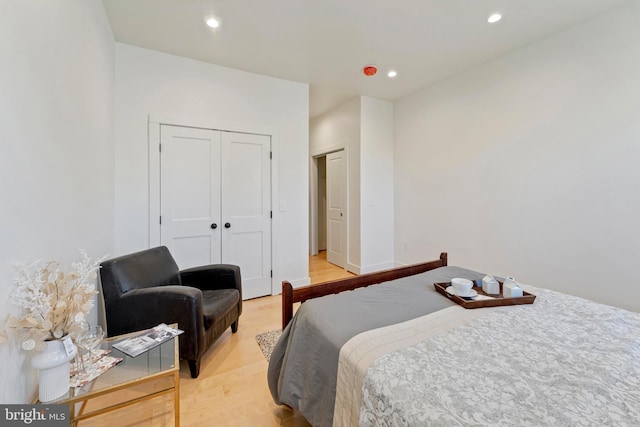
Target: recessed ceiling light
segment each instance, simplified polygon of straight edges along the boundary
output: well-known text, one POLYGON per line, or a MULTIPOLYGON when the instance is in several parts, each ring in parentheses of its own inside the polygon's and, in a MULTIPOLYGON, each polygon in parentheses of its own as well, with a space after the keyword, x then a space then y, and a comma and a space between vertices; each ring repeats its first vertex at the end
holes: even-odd
POLYGON ((207 25, 212 28, 218 28, 220 24, 218 20, 214 18, 208 18, 206 22, 207 25))
POLYGON ((389 78, 393 78, 397 76, 397 72, 393 70, 390 70, 387 74, 387 75, 389 78))
POLYGON ((493 13, 487 20, 487 22, 491 23, 495 23, 501 20, 502 18, 503 17, 499 14, 497 13, 493 13))

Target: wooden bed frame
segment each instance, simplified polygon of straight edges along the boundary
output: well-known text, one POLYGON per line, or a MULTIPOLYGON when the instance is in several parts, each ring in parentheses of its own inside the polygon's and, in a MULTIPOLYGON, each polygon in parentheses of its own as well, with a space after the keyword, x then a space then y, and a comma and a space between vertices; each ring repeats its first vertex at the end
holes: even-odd
POLYGON ((291 320, 293 316, 293 304, 297 302, 304 302, 311 299, 331 294, 336 294, 345 291, 351 290, 425 272, 439 267, 446 266, 448 261, 446 252, 442 252, 438 260, 401 267, 339 280, 330 281, 314 285, 306 286, 294 289, 290 282, 286 281, 282 281, 282 328, 284 329, 291 320))

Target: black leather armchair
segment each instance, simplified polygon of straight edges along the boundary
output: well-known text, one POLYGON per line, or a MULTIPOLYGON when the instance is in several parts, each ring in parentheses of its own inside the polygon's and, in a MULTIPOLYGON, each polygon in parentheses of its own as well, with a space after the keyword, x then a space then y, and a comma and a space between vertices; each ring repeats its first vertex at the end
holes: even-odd
POLYGON ((237 332, 239 317, 242 311, 242 294, 240 270, 238 266, 225 264, 212 265, 180 270, 167 248, 162 246, 104 261, 101 265, 100 275, 105 307, 108 335, 113 336, 150 328, 160 323, 175 323, 185 332, 179 336, 180 358, 188 360, 191 376, 195 379, 199 374, 201 357, 210 345, 230 326, 233 333, 237 332))

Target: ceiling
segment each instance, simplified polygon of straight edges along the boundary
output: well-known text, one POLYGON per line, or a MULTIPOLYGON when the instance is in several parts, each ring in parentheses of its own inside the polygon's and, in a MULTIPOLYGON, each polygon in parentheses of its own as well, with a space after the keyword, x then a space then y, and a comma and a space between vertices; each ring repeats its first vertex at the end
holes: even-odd
POLYGON ((277 0, 103 0, 116 40, 120 42, 259 74, 310 84, 310 116, 314 117, 358 95, 394 100, 569 27, 604 13, 629 0, 277 0), (366 78, 361 69, 368 64, 376 64, 380 70, 376 76, 366 78), (205 19, 214 15, 220 22, 220 28, 212 29, 205 25, 205 19), (503 19, 495 24, 487 24, 487 17, 494 12, 502 13, 503 19), (397 78, 390 79, 385 74, 390 68, 398 71, 397 78))

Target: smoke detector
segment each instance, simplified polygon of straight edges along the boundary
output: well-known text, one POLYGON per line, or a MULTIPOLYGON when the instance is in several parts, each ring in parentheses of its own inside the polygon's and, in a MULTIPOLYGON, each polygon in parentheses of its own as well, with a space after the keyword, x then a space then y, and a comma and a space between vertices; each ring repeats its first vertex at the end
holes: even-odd
POLYGON ((374 65, 368 65, 363 68, 363 72, 365 76, 372 76, 376 74, 377 72, 377 67, 374 65))

